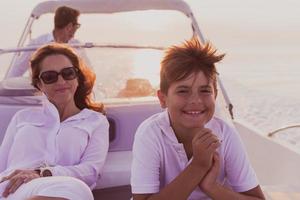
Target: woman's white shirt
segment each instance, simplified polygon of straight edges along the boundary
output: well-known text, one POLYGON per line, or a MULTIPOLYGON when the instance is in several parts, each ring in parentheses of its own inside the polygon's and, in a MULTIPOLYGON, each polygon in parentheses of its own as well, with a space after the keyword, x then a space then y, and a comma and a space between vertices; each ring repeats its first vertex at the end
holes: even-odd
POLYGON ((51 171, 54 176, 68 176, 75 177, 85 182, 89 187, 93 188, 103 167, 108 152, 109 140, 109 124, 107 118, 100 113, 88 109, 84 109, 79 113, 66 119, 61 123, 58 112, 54 105, 47 100, 45 100, 43 107, 24 109, 16 113, 8 127, 4 139, 0 148, 0 177, 8 174, 17 169, 32 169, 43 166, 47 166, 51 171))

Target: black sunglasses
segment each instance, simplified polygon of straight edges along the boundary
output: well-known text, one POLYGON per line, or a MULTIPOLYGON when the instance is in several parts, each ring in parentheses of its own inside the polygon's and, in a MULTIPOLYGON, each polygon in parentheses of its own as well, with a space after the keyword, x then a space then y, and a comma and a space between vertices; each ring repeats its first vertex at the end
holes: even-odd
POLYGON ((76 78, 77 78, 78 69, 74 67, 66 67, 68 68, 63 68, 60 72, 54 71, 48 71, 42 72, 39 76, 40 79, 46 84, 51 84, 57 82, 59 74, 60 75, 61 75, 64 80, 72 80, 76 78))

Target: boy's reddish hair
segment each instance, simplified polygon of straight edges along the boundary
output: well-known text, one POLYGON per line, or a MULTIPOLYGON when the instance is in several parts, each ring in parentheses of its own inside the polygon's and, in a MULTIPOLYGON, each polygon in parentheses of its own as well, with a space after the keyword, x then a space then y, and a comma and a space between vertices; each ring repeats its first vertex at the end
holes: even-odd
POLYGON ((202 71, 209 79, 213 81, 214 90, 217 95, 217 77, 218 73, 214 64, 222 60, 225 54, 216 55, 217 50, 212 47, 211 43, 201 44, 198 39, 194 37, 194 38, 185 42, 181 45, 175 46, 168 48, 162 61, 161 60, 160 81, 160 89, 163 93, 167 94, 169 88, 172 83, 178 81, 182 80, 186 78, 193 73, 198 73, 196 72, 202 71))

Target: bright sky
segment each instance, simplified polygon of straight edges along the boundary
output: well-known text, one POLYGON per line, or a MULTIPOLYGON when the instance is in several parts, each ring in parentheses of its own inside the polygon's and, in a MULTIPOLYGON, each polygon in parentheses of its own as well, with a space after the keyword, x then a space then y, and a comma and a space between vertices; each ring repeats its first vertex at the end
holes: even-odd
MULTIPOLYGON (((300 2, 297 0, 253 0, 249 1, 231 0, 222 1, 218 0, 200 1, 202 0, 187 0, 195 14, 201 27, 202 24, 205 33, 209 36, 208 38, 221 45, 228 43, 230 38, 226 38, 228 34, 233 35, 236 37, 241 37, 238 32, 245 31, 253 31, 245 36, 251 40, 260 39, 255 37, 268 37, 272 36, 277 37, 279 36, 278 40, 299 36, 300 30, 300 17, 299 12, 300 2)), ((0 12, 2 17, 0 19, 0 25, 2 28, 2 32, 0 40, 0 48, 10 46, 14 46, 17 42, 16 38, 19 38, 30 12, 35 5, 43 0, 28 0, 24 1, 10 0, 2 0, 0 3, 0 12)), ((268 42, 272 43, 273 41, 268 42)))

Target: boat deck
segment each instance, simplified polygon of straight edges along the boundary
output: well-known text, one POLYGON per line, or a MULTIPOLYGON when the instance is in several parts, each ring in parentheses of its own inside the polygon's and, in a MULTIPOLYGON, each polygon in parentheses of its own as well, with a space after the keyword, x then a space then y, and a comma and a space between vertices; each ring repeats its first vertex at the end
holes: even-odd
POLYGON ((267 200, 300 200, 300 186, 264 186, 263 188, 265 196, 267 200))

